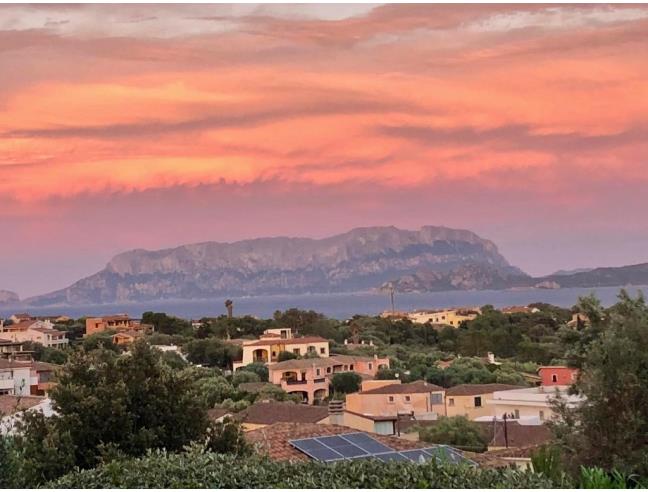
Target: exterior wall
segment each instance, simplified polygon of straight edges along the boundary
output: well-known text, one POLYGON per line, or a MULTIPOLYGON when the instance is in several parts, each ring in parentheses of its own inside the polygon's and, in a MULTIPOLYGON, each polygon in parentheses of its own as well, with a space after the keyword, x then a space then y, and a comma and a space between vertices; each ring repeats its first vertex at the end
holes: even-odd
POLYGON ((343 417, 343 425, 351 428, 366 432, 374 432, 374 424, 373 420, 346 412, 344 412, 343 417))
POLYGON ((494 415, 499 418, 506 414, 512 415, 516 418, 527 419, 536 419, 540 422, 551 419, 556 416, 551 407, 551 401, 555 398, 557 389, 561 397, 565 398, 568 406, 573 407, 581 401, 580 397, 566 394, 567 387, 563 386, 553 386, 546 388, 541 386, 534 388, 528 388, 520 390, 498 391, 494 392, 491 403, 494 407, 494 415))
POLYGON ((269 374, 269 381, 280 386, 286 393, 302 393, 309 404, 314 403, 315 399, 325 399, 329 394, 329 381, 325 374, 324 368, 318 367, 316 368, 311 367, 300 369, 274 370, 270 369, 269 374))
POLYGON ((440 391, 428 393, 396 394, 371 394, 355 393, 346 395, 346 409, 350 411, 367 415, 384 416, 407 412, 414 412, 414 416, 434 413, 441 415, 445 415, 444 399, 444 392, 440 391), (431 404, 431 394, 439 394, 441 403, 437 404, 431 404))
POLYGON ((574 368, 564 367, 551 367, 540 367, 539 372, 542 386, 570 385, 575 382, 578 370, 574 368))
MULTIPOLYGON (((64 332, 54 333, 48 333, 30 327, 22 330, 9 331, 3 334, 4 337, 8 337, 12 342, 36 342, 41 344, 46 347, 50 347, 61 348, 67 346, 69 342, 64 332)), ((33 327, 43 328, 51 331, 53 325, 48 322, 35 322, 33 327)))
POLYGON ((447 416, 464 416, 471 420, 485 416, 495 416, 494 407, 491 402, 493 393, 486 393, 488 394, 474 395, 468 395, 454 396, 446 395, 446 408, 447 416), (481 407, 475 406, 475 397, 481 398, 481 407))

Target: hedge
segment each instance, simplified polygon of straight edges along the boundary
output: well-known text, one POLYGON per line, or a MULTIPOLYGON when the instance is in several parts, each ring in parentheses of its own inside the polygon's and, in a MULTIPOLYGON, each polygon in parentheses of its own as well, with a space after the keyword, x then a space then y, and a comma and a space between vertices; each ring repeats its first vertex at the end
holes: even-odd
POLYGON ((386 488, 550 488, 556 485, 541 475, 526 471, 484 469, 431 462, 424 464, 395 462, 385 463, 374 460, 349 461, 330 464, 311 462, 292 463, 271 461, 266 458, 256 456, 242 457, 204 452, 196 447, 183 453, 172 454, 161 451, 150 452, 146 457, 111 462, 90 470, 78 470, 46 484, 47 488, 386 488))

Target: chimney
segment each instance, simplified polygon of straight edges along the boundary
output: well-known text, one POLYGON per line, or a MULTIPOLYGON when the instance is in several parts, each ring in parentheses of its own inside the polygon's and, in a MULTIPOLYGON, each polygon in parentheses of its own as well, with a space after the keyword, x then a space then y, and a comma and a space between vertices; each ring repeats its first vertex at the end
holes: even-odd
POLYGON ((331 400, 328 405, 329 423, 336 425, 344 425, 344 412, 345 402, 341 400, 331 400))

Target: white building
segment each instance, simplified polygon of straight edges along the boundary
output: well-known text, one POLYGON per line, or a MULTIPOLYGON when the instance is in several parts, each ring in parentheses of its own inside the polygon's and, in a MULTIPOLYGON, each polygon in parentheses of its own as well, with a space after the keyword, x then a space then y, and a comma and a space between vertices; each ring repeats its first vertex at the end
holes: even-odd
POLYGON ((41 412, 46 417, 51 417, 55 413, 52 407, 51 399, 39 397, 24 397, 0 396, 0 409, 5 416, 0 416, 0 434, 7 435, 15 432, 16 426, 24 413, 28 411, 41 412))
POLYGON ((567 394, 568 386, 540 386, 536 387, 499 391, 494 392, 491 400, 486 401, 493 407, 493 417, 501 418, 506 414, 509 419, 532 425, 542 423, 555 417, 552 407, 555 399, 559 397, 565 400, 568 406, 575 407, 584 400, 579 395, 571 395, 567 394))
POLYGON ((65 332, 54 329, 54 325, 49 320, 28 320, 10 325, 2 326, 0 334, 0 338, 7 339, 16 342, 25 342, 29 341, 39 343, 46 347, 63 348, 67 346, 69 342, 65 332))

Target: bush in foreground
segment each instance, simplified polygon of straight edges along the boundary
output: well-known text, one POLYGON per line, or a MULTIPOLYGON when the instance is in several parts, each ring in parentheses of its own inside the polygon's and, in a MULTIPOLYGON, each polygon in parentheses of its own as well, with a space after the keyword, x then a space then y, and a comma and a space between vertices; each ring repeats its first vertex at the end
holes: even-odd
POLYGON ((442 465, 432 462, 421 465, 410 463, 385 463, 373 460, 327 464, 314 462, 292 463, 281 463, 254 456, 248 458, 204 452, 203 448, 196 446, 184 453, 172 454, 161 451, 152 452, 141 458, 114 461, 90 470, 76 471, 47 484, 47 488, 551 488, 557 484, 539 474, 509 470, 489 470, 464 466, 442 465))

